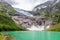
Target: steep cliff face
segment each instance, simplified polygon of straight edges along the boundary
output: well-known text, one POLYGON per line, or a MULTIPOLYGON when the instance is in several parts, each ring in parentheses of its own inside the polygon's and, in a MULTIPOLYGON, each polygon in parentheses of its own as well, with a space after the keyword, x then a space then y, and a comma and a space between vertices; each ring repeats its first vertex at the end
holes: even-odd
POLYGON ((56 6, 59 2, 60 4, 59 0, 52 0, 54 1, 51 0, 49 1, 48 1, 35 7, 33 10, 34 11, 38 12, 39 13, 43 13, 50 12, 50 13, 58 11, 59 10, 55 8, 58 6, 56 6))
POLYGON ((17 24, 22 26, 23 28, 34 31, 34 30, 37 31, 37 30, 40 31, 44 30, 48 28, 49 28, 52 23, 52 19, 51 18, 47 18, 39 16, 30 17, 24 16, 19 15, 21 14, 15 14, 17 15, 12 15, 12 18, 17 24))

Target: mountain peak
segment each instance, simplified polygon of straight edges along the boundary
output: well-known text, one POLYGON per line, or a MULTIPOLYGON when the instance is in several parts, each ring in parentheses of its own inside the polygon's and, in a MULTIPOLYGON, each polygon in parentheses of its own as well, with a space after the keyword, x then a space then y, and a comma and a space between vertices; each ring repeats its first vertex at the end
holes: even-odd
POLYGON ((46 2, 36 6, 33 10, 34 11, 40 10, 38 11, 40 11, 48 7, 52 7, 53 5, 54 4, 55 4, 57 0, 49 0, 46 2))

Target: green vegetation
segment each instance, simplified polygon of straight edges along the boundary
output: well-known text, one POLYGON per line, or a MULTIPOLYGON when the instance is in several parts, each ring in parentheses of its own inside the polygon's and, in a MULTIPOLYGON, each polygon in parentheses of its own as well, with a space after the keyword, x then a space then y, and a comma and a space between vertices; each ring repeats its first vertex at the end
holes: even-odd
POLYGON ((8 3, 1 3, 0 6, 0 31, 14 31, 21 30, 21 31, 26 29, 21 28, 21 26, 19 26, 13 21, 11 17, 10 18, 8 14, 11 13, 11 14, 16 12, 12 7, 8 8, 7 7, 9 6, 5 6, 8 4, 9 5, 8 3))
POLYGON ((48 29, 46 30, 50 31, 60 31, 60 24, 55 24, 57 25, 53 25, 48 29))
POLYGON ((11 5, 5 2, 4 2, 0 4, 0 12, 9 13, 15 13, 16 12, 13 8, 12 6, 11 8, 11 5))
POLYGON ((50 26, 52 27, 47 30, 54 31, 60 31, 60 2, 58 3, 53 7, 51 8, 48 7, 45 9, 46 10, 39 13, 38 14, 38 15, 43 16, 48 18, 52 18, 53 20, 53 21, 52 25, 54 26, 50 26), (53 9, 54 7, 54 11, 53 9))
POLYGON ((3 37, 0 33, 0 40, 3 40, 3 37))
POLYGON ((60 3, 57 3, 55 6, 56 9, 58 9, 58 11, 52 13, 52 12, 47 13, 49 14, 45 14, 50 16, 46 16, 52 18, 53 18, 53 22, 51 28, 47 29, 50 31, 60 31, 60 4, 59 6, 60 3))
POLYGON ((14 40, 14 38, 9 35, 5 34, 0 34, 0 40, 14 40))
POLYGON ((10 18, 12 17, 8 17, 6 16, 0 15, 0 31, 11 31, 15 30, 13 31, 18 30, 23 30, 23 29, 16 25, 15 22, 10 18))

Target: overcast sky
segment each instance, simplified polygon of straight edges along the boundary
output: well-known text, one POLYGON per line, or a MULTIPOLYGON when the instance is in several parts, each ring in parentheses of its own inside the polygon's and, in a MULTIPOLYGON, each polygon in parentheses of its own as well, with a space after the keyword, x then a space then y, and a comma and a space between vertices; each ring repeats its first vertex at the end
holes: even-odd
POLYGON ((31 11, 35 6, 42 3, 48 1, 46 0, 13 0, 18 4, 12 5, 13 7, 22 9, 31 11))

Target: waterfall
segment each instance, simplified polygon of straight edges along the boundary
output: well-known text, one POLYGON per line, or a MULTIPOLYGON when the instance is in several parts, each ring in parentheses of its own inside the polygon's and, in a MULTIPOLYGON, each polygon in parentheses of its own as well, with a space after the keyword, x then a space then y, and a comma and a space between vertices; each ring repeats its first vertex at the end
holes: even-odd
MULTIPOLYGON (((37 25, 39 26, 32 25, 31 28, 27 28, 28 30, 35 31, 41 31, 45 30, 45 26, 43 26, 45 25, 41 26, 37 25)), ((46 30, 47 29, 51 26, 47 25, 49 26, 46 26, 46 30)))

